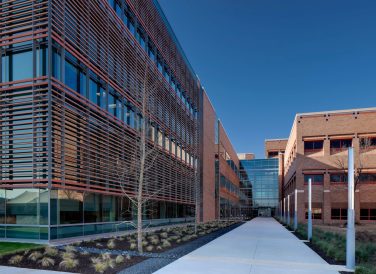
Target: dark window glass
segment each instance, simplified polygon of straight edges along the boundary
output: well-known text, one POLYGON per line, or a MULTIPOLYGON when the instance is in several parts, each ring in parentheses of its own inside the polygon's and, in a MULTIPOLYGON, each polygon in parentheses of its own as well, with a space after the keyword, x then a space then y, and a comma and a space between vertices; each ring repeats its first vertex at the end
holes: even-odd
POLYGON ((85 196, 84 217, 84 221, 85 223, 89 223, 102 222, 102 203, 101 194, 89 193, 88 192, 85 196))
MULTIPOLYGON (((312 219, 322 219, 322 209, 320 208, 312 208, 312 219)), ((308 209, 306 209, 305 216, 307 220, 308 218, 308 209)))
POLYGON ((115 99, 115 95, 114 95, 110 92, 108 96, 108 110, 111 114, 115 116, 116 112, 116 106, 115 99))
POLYGON ((305 141, 304 144, 304 149, 307 150, 319 150, 323 149, 323 142, 322 140, 320 141, 305 141))
POLYGON ((115 8, 114 8, 116 13, 119 17, 120 19, 122 15, 122 10, 120 4, 117 2, 115 2, 115 8))
POLYGON ((345 149, 352 146, 352 139, 343 139, 339 140, 331 140, 330 145, 331 148, 336 149, 345 149))
POLYGON ((86 97, 87 96, 86 93, 86 74, 82 71, 80 71, 80 73, 79 78, 80 76, 79 83, 79 87, 80 85, 79 90, 80 94, 86 97))
POLYGON ((307 183, 308 183, 309 178, 311 178, 312 182, 312 184, 322 184, 324 180, 324 175, 322 174, 305 174, 304 177, 304 182, 307 183))
POLYGON ((130 31, 134 36, 135 34, 135 29, 133 21, 129 20, 128 23, 128 27, 130 31))
POLYGON ((23 224, 31 225, 40 224, 38 219, 39 215, 38 211, 39 195, 39 189, 10 189, 6 191, 6 220, 7 224, 23 224))
POLYGON ((359 175, 359 181, 363 183, 376 183, 376 174, 370 173, 364 173, 359 175))
POLYGON ((347 182, 347 174, 330 174, 330 182, 335 183, 343 183, 347 182))
POLYGON ((59 202, 60 220, 60 224, 64 224, 83 223, 83 194, 79 192, 68 190, 59 190, 59 202))
POLYGON ((8 58, 4 58, 5 64, 5 69, 4 74, 3 81, 7 81, 9 78, 9 81, 16 81, 31 78, 33 78, 33 54, 30 48, 30 50, 15 52, 11 53, 8 58), (9 71, 9 75, 5 75, 7 71, 9 71), (7 65, 7 60, 9 62, 7 65))
POLYGON ((38 50, 37 51, 37 56, 36 54, 37 61, 36 59, 37 69, 37 75, 38 77, 47 75, 47 47, 46 49, 45 47, 38 50))
POLYGON ((78 91, 78 76, 79 78, 78 70, 74 65, 67 60, 65 62, 65 84, 72 89, 76 91, 78 91))
POLYGON ((90 79, 89 82, 89 100, 95 104, 96 104, 99 106, 100 106, 101 100, 99 85, 97 82, 92 79, 90 79))
POLYGON ((53 77, 54 77, 59 80, 61 80, 61 57, 60 52, 59 54, 55 48, 53 49, 52 60, 52 71, 53 77))

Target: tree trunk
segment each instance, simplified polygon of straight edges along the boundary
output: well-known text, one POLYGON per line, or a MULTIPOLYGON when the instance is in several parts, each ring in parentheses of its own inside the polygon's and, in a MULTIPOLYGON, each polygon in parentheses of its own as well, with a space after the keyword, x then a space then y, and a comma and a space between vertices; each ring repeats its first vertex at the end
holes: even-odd
POLYGON ((142 236, 142 203, 141 199, 138 199, 137 204, 137 235, 138 251, 141 255, 143 253, 142 236))

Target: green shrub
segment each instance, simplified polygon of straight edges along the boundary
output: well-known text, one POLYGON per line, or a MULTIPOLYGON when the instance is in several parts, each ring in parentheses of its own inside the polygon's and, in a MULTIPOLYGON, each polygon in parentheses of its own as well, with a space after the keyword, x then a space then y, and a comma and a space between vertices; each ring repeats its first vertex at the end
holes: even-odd
POLYGON ((355 274, 376 274, 376 268, 373 266, 357 266, 355 270, 355 274))

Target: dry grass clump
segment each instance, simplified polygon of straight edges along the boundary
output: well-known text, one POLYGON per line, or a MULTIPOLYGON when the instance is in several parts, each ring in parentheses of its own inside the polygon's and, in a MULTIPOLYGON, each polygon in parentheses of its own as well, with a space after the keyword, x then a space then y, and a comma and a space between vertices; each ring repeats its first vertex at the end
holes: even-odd
POLYGON ((42 253, 38 251, 35 251, 31 253, 28 257, 28 259, 35 262, 36 261, 43 257, 42 253))
POLYGON ((9 262, 8 260, 9 264, 13 265, 17 265, 18 264, 23 260, 23 256, 19 255, 14 255, 16 256, 12 256, 9 260, 9 262))
POLYGON ((38 261, 38 265, 39 264, 44 267, 48 267, 56 265, 55 264, 55 260, 51 258, 47 257, 43 257, 42 259, 38 261))
POLYGON ((64 259, 64 260, 60 262, 59 267, 66 270, 71 270, 77 267, 79 263, 80 262, 76 259, 71 258, 68 258, 64 259))
POLYGON ((55 248, 51 247, 46 247, 44 253, 44 255, 51 256, 49 257, 54 257, 58 255, 59 251, 55 248))

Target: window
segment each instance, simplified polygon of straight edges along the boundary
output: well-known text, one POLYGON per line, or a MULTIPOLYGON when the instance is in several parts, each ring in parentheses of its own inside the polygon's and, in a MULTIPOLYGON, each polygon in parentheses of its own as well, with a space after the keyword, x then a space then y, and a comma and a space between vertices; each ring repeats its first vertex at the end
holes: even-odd
POLYGON ((111 87, 110 90, 108 97, 108 112, 114 116, 116 116, 117 112, 117 103, 116 101, 118 100, 116 95, 113 93, 115 93, 113 89, 111 87))
POLYGON ((339 173, 337 174, 330 174, 330 182, 333 183, 347 183, 347 182, 348 177, 347 174, 343 173, 339 173))
POLYGON ((126 118, 126 122, 130 127, 134 128, 135 126, 135 116, 134 111, 131 106, 127 106, 126 118))
POLYGON ((162 147, 163 147, 163 134, 159 129, 158 131, 158 145, 162 147))
POLYGON ((319 140, 321 141, 304 141, 304 149, 305 153, 308 152, 314 152, 321 151, 323 148, 323 140, 319 140))
POLYGON ((61 56, 57 49, 53 48, 52 59, 52 74, 56 79, 61 80, 61 56))
POLYGON ((87 96, 86 91, 87 88, 86 87, 87 83, 86 82, 87 80, 85 72, 81 71, 80 70, 79 79, 79 91, 81 95, 85 97, 87 96))
POLYGON ((341 139, 337 140, 331 140, 330 143, 331 153, 333 153, 343 151, 352 146, 352 139, 341 139))
MULTIPOLYGON (((322 219, 322 209, 320 208, 312 208, 312 219, 315 220, 322 219)), ((306 208, 305 218, 308 219, 308 209, 306 208)))
POLYGON ((360 220, 376 220, 376 208, 361 208, 360 211, 360 220))
POLYGON ((347 208, 332 208, 331 211, 331 219, 334 220, 347 220, 347 208))
POLYGON ((269 152, 268 153, 268 158, 273 158, 278 156, 279 152, 277 151, 271 151, 269 152))
POLYGON ((312 184, 323 184, 324 180, 324 175, 322 174, 305 174, 304 177, 304 182, 307 184, 310 177, 312 181, 312 184))
POLYGON ((122 10, 120 5, 116 0, 114 9, 119 18, 122 18, 122 10))
POLYGON ((2 71, 3 69, 2 78, 2 82, 15 81, 31 78, 33 78, 33 54, 31 48, 26 50, 19 51, 14 51, 2 57, 2 71))
POLYGON ((363 173, 359 175, 359 182, 362 183, 376 183, 376 173, 363 173))
POLYGON ((76 91, 78 91, 78 76, 79 78, 78 69, 72 63, 67 60, 65 60, 65 84, 72 89, 76 91))
POLYGON ((360 148, 363 150, 371 150, 376 148, 376 137, 368 137, 364 138, 361 138, 360 141, 360 148))
POLYGON ((89 100, 95 104, 99 106, 101 106, 101 93, 99 83, 92 79, 90 79, 89 82, 89 100))

